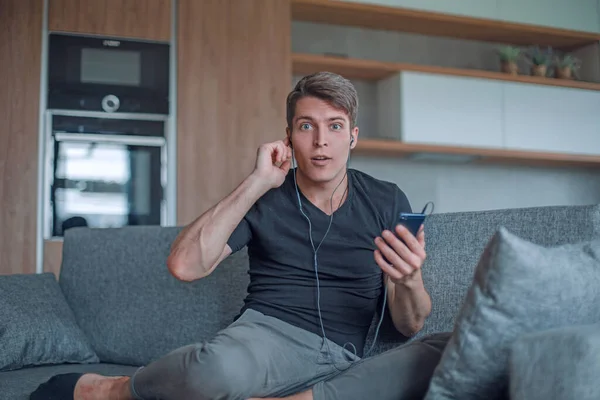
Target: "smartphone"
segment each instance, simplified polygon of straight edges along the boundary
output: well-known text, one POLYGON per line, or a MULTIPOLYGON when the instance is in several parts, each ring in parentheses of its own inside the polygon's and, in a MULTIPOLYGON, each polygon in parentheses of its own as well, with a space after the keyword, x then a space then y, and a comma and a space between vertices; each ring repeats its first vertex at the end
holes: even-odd
POLYGON ((426 217, 426 215, 421 213, 400 213, 398 223, 404 226, 416 237, 418 232, 426 217))

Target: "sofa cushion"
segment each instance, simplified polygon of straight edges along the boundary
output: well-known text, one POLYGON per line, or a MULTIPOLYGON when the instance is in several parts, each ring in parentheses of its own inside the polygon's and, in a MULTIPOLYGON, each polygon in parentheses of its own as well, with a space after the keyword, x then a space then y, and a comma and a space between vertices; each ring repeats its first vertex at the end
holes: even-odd
POLYGON ((531 243, 501 228, 487 246, 477 267, 473 283, 468 291, 466 301, 459 314, 455 329, 432 379, 426 400, 460 399, 465 400, 483 399, 490 400, 497 399, 506 394, 508 390, 509 357, 511 344, 523 334, 564 326, 600 322, 600 264, 600 239, 562 246, 546 247, 531 243))
MULTIPOLYGON (((382 325, 376 349, 378 352, 390 349, 402 341, 411 340, 438 332, 452 331, 459 310, 472 281, 474 271, 484 248, 496 231, 502 226, 524 239, 540 245, 551 246, 578 242, 600 236, 600 205, 588 205, 584 206, 554 206, 433 214, 425 220, 425 230, 427 257, 422 269, 424 284, 432 299, 432 310, 422 330, 410 339, 401 337, 395 329, 387 313, 382 325)), ((367 349, 371 346, 374 330, 372 328, 367 343, 367 349)))
POLYGON ((425 284, 432 297, 432 313, 420 335, 424 335, 452 330, 459 309, 471 284, 474 272, 483 250, 499 228, 503 227, 523 239, 539 245, 552 246, 577 243, 600 236, 600 205, 592 206, 564 206, 542 207, 452 213, 432 215, 425 222, 427 257, 423 270, 425 284))
POLYGON ((67 230, 64 237, 63 258, 59 282, 81 328, 87 336, 102 362, 132 365, 144 365, 179 347, 207 339, 232 322, 242 306, 248 280, 246 251, 241 251, 225 260, 209 277, 190 283, 177 280, 169 273, 166 264, 171 245, 181 228, 173 227, 149 227, 131 226, 117 229, 95 229, 80 227, 67 230))
POLYGON ((42 274, 20 274, 0 276, 0 371, 13 370, 28 366, 63 363, 96 363, 98 359, 93 349, 76 322, 74 316, 63 295, 54 275, 50 273, 42 274))
POLYGON ((53 376, 59 374, 74 372, 81 373, 95 373, 110 376, 130 376, 136 371, 136 367, 108 364, 65 365, 55 365, 36 367, 7 372, 0 372, 0 399, 5 400, 28 400, 31 393, 41 384, 45 382, 53 376))
POLYGON ((519 337, 511 347, 510 368, 510 400, 543 400, 562 399, 595 400, 600 399, 600 386, 597 382, 600 375, 600 324, 563 327, 529 334, 519 337))

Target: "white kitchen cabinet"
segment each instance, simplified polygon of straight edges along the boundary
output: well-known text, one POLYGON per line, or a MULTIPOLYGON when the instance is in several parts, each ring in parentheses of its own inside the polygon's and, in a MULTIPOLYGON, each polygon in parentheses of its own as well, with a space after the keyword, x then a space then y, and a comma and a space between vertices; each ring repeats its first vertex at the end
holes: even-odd
POLYGON ((547 152, 556 152, 577 154, 600 155, 600 92, 588 90, 506 82, 504 86, 504 120, 505 148, 515 150, 523 150, 547 152))
POLYGON ((597 0, 498 0, 498 18, 507 21, 546 26, 567 29, 591 32, 600 32, 600 17, 597 0))
POLYGON ((378 121, 381 136, 400 140, 409 143, 487 148, 499 148, 503 145, 502 128, 502 81, 414 72, 402 72, 397 75, 380 82, 378 86, 378 121))

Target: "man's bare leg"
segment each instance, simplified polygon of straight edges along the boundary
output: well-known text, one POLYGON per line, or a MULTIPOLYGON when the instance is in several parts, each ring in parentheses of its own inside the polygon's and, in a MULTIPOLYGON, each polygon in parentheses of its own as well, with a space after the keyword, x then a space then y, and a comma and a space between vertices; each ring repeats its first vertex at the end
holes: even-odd
POLYGON ((312 390, 308 390, 308 391, 282 398, 253 398, 247 400, 313 400, 312 390))
POLYGON ((95 374, 84 374, 77 382, 74 393, 74 400, 133 400, 129 386, 130 377, 108 377, 95 374))

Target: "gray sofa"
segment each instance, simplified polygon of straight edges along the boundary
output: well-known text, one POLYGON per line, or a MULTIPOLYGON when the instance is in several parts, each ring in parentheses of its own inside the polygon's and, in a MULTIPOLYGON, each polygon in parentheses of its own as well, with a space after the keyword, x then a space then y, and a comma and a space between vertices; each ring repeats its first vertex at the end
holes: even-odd
MULTIPOLYGON (((137 368, 180 346, 209 338, 232 321, 242 305, 248 281, 246 255, 244 250, 225 260, 208 278, 190 283, 179 282, 168 273, 165 264, 170 245, 181 228, 127 227, 119 229, 74 228, 67 231, 64 240, 62 267, 58 284, 51 274, 0 277, 0 363, 5 371, 0 373, 0 399, 24 400, 39 384, 58 373, 87 371, 105 374, 131 374, 137 368)), ((544 246, 555 246, 600 237, 600 205, 550 207, 439 214, 431 215, 426 222, 427 260, 423 268, 425 283, 433 302, 433 312, 416 338, 435 332, 451 331, 466 294, 473 280, 473 274, 483 251, 492 236, 502 226, 522 238, 544 246)), ((378 353, 408 341, 393 330, 390 320, 385 318, 376 349, 378 353)), ((595 329, 587 329, 594 336, 595 329)), ((600 388, 595 397, 600 398, 600 388)))

